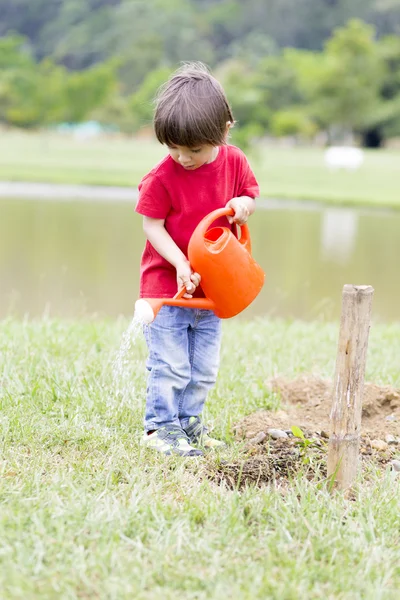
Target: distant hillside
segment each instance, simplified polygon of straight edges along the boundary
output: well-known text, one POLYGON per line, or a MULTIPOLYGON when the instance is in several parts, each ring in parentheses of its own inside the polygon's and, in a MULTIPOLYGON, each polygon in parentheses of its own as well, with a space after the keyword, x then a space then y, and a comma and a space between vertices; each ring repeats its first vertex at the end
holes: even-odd
POLYGON ((356 17, 374 25, 378 36, 390 33, 400 34, 400 0, 127 0, 0 0, 0 37, 15 31, 27 37, 34 57, 38 59, 48 56, 71 69, 82 69, 114 56, 140 56, 147 69, 167 65, 183 59, 200 59, 213 66, 225 58, 272 53, 275 48, 286 46, 318 50, 336 27, 344 25, 349 19, 356 17))

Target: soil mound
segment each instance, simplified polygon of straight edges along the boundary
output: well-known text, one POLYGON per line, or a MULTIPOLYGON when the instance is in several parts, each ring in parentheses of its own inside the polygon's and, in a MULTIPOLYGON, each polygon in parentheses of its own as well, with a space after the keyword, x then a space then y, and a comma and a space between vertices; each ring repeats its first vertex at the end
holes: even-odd
MULTIPOLYGON (((300 470, 308 479, 319 481, 326 479, 326 462, 329 433, 329 417, 332 399, 332 382, 309 376, 304 376, 294 380, 288 380, 283 377, 276 377, 266 382, 271 391, 279 395, 281 400, 281 409, 275 412, 263 410, 257 411, 241 420, 234 428, 237 437, 245 441, 248 457, 239 463, 227 463, 223 461, 208 467, 208 476, 217 483, 226 485, 232 489, 240 489, 248 485, 262 486, 273 481, 282 485, 300 470), (300 429, 303 437, 296 437, 292 431, 293 425, 300 429)), ((390 467, 397 471, 400 467, 400 391, 390 386, 381 386, 371 383, 366 383, 364 390, 360 455, 363 467, 371 463, 383 468, 390 467)))
MULTIPOLYGON (((246 417, 235 426, 236 433, 240 436, 251 438, 261 431, 265 431, 269 428, 290 429, 293 425, 316 432, 329 431, 329 417, 332 399, 332 382, 311 376, 304 376, 293 380, 289 380, 283 377, 276 377, 266 381, 266 386, 281 397, 281 409, 275 412, 269 411, 258 411, 246 417)), ((387 435, 400 436, 400 390, 389 386, 381 386, 371 383, 365 383, 362 416, 362 434, 373 439, 385 439, 387 435)))

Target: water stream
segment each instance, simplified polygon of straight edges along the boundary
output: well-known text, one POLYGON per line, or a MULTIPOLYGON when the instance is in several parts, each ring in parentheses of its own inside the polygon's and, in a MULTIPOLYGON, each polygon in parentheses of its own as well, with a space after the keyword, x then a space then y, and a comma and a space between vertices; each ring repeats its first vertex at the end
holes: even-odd
POLYGON ((129 326, 123 334, 120 346, 112 365, 112 403, 120 405, 131 404, 131 399, 136 396, 136 392, 134 388, 134 380, 133 373, 135 365, 134 361, 130 357, 131 350, 135 347, 143 325, 141 320, 134 316, 129 326))

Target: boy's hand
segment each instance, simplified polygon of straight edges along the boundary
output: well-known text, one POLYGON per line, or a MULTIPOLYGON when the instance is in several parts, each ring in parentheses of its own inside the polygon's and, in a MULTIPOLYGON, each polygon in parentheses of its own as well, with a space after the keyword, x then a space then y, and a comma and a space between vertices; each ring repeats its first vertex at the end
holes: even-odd
POLYGON ((232 208, 236 213, 232 216, 228 216, 227 218, 230 224, 235 223, 239 225, 243 225, 247 222, 248 218, 251 214, 246 202, 247 198, 243 197, 235 197, 230 200, 226 205, 227 208, 232 208))
POLYGON ((177 277, 177 281, 178 289, 185 287, 187 292, 183 297, 186 298, 191 298, 196 288, 200 283, 201 277, 199 274, 192 271, 189 261, 184 261, 176 265, 177 277))

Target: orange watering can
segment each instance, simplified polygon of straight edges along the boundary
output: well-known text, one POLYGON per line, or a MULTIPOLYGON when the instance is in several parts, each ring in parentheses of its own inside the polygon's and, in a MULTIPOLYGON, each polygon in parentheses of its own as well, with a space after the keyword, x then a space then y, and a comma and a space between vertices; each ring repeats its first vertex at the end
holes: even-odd
POLYGON ((251 244, 249 230, 247 225, 240 226, 241 232, 240 240, 236 237, 228 227, 217 226, 209 229, 213 222, 220 217, 235 214, 231 208, 224 208, 213 211, 200 222, 191 236, 188 247, 188 259, 193 270, 201 275, 201 286, 206 298, 182 298, 186 291, 184 287, 172 298, 161 298, 139 299, 135 304, 135 317, 148 324, 152 322, 163 305, 177 306, 189 308, 212 310, 219 318, 230 318, 241 312, 253 301, 260 291, 264 283, 265 275, 262 269, 251 256, 251 244))

